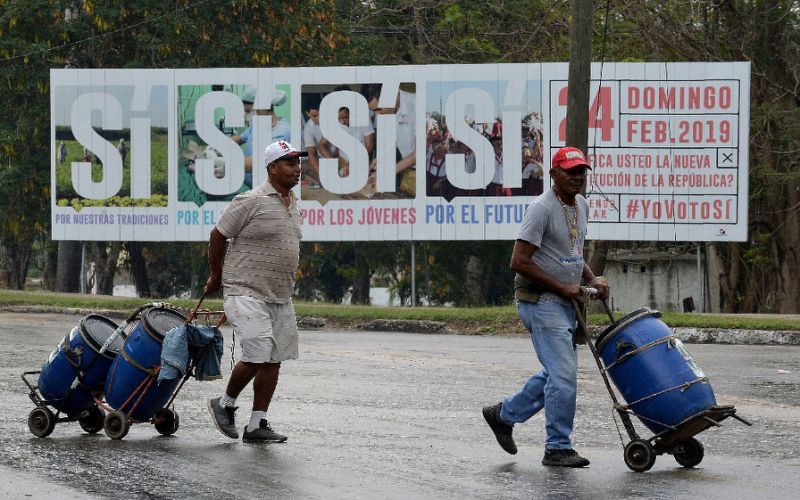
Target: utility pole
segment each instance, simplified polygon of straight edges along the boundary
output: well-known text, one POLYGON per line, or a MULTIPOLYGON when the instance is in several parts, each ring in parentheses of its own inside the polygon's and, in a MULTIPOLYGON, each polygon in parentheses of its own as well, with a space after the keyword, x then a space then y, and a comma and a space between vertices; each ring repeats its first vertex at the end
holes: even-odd
MULTIPOLYGON (((571 0, 570 49, 570 55, 568 79, 567 122, 566 131, 566 144, 580 149, 588 154, 588 133, 590 90, 592 50, 592 32, 594 8, 594 0, 571 0)), ((601 275, 605 271, 607 254, 611 247, 610 242, 604 241, 590 243, 589 260, 589 266, 596 275, 601 275)))
POLYGON ((410 298, 411 302, 411 307, 416 307, 416 271, 415 248, 415 241, 411 240, 411 294, 410 298))
POLYGON ((588 152, 588 122, 592 48, 592 26, 594 7, 594 0, 571 0, 570 48, 570 55, 568 79, 568 92, 566 138, 566 144, 588 152))

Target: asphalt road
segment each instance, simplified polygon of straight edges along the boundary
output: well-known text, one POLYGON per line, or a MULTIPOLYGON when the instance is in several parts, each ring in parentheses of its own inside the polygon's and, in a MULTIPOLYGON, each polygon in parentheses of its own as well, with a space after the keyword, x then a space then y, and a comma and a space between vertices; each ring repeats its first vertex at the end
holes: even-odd
MULTIPOLYGON (((705 458, 696 469, 683 469, 668 455, 659 456, 652 470, 640 475, 624 466, 622 446, 609 399, 587 347, 581 348, 575 447, 593 462, 589 468, 577 470, 542 467, 543 414, 514 429, 520 452, 512 457, 499 449, 479 410, 518 388, 539 365, 527 338, 358 332, 310 331, 301 332, 301 360, 285 363, 269 418, 277 430, 289 436, 288 443, 269 445, 247 444, 224 437, 214 428, 206 411, 206 400, 223 392, 225 381, 188 382, 175 401, 181 428, 171 437, 160 436, 150 424, 135 424, 126 438, 114 442, 102 432, 89 436, 75 422, 59 423, 48 438, 38 438, 29 433, 26 418, 34 407, 20 373, 38 369, 58 342, 80 318, 72 315, 0 313, 0 441, 0 494, 9 498, 348 498, 573 498, 789 498, 800 489, 797 471, 800 464, 800 347, 691 345, 687 348, 712 382, 719 404, 732 404, 756 425, 749 428, 731 419, 697 436, 705 446, 705 458)), ((251 401, 248 388, 240 400, 242 421, 251 401)), ((226 376, 230 368, 227 346, 223 365, 226 376)))

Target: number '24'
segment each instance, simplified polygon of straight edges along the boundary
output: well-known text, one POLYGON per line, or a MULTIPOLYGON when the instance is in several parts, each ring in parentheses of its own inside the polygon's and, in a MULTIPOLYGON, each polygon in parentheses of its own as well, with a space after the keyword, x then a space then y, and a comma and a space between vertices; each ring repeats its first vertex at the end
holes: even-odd
MULTIPOLYGON (((605 142, 611 140, 614 123, 611 106, 612 91, 610 87, 600 87, 589 109, 588 126, 591 129, 601 129, 601 140, 605 142)), ((567 106, 568 102, 568 87, 563 87, 560 91, 558 97, 558 104, 562 106, 567 106)), ((566 125, 567 119, 565 115, 559 124, 559 140, 562 142, 566 140, 566 125)))

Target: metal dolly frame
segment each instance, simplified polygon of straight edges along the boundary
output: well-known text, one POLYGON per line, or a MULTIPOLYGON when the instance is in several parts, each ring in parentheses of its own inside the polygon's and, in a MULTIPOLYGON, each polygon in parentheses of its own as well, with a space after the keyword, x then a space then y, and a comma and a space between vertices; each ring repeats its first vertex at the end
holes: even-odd
MULTIPOLYGON (((749 426, 754 424, 737 414, 734 406, 714 406, 688 417, 676 425, 646 439, 639 436, 633 424, 631 415, 646 419, 633 411, 626 405, 620 403, 609 380, 604 364, 594 344, 593 339, 589 337, 588 330, 583 312, 577 301, 573 299, 572 303, 579 325, 586 334, 588 345, 613 403, 613 407, 617 412, 630 440, 624 446, 624 460, 627 466, 635 472, 645 472, 653 467, 657 455, 671 454, 682 467, 693 468, 703 460, 704 450, 702 443, 693 436, 711 427, 722 427, 721 422, 731 417, 749 426)), ((602 299, 602 304, 613 326, 615 320, 606 300, 602 299)), ((584 295, 591 296, 597 293, 596 289, 581 286, 584 295)))
MULTIPOLYGON (((38 376, 42 370, 25 371, 20 377, 29 389, 28 396, 36 407, 29 413, 27 421, 30 432, 36 436, 42 438, 49 436, 53 431, 57 423, 77 421, 85 432, 94 434, 102 430, 105 415, 98 405, 91 406, 76 416, 72 417, 62 415, 55 405, 56 401, 48 400, 42 397, 38 385, 38 376), (30 379, 36 376, 36 383, 30 379)), ((67 394, 67 399, 71 392, 67 394)))
MULTIPOLYGON (((135 411, 150 388, 157 379, 160 365, 152 369, 144 369, 147 375, 121 406, 117 408, 111 407, 107 402, 97 399, 96 403, 107 411, 102 427, 109 438, 116 440, 121 440, 128 434, 131 425, 135 423, 151 423, 159 434, 166 436, 174 434, 179 426, 179 417, 174 408, 174 401, 188 379, 194 375, 194 370, 199 360, 208 353, 208 345, 192 358, 182 379, 171 395, 165 406, 150 419, 141 421, 133 419, 130 415, 135 411)), ((192 323, 198 314, 208 316, 221 313, 221 316, 215 327, 220 327, 226 320, 225 314, 218 311, 198 311, 206 295, 205 292, 185 321, 186 325, 192 323)), ((133 323, 142 311, 150 307, 177 308, 167 303, 150 303, 139 307, 119 327, 115 334, 120 333, 129 325, 133 323)), ((111 346, 114 334, 106 344, 111 346)))

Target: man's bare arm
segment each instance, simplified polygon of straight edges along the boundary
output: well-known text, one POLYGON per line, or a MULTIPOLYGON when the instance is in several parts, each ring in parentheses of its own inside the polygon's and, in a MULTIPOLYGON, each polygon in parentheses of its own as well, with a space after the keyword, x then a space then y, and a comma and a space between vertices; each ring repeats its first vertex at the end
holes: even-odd
POLYGON ((212 293, 218 290, 221 286, 223 265, 227 241, 224 235, 215 228, 211 232, 209 242, 208 257, 210 273, 204 289, 205 293, 212 293))

